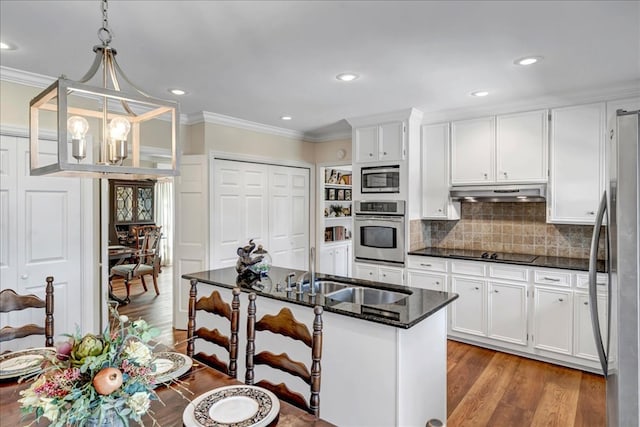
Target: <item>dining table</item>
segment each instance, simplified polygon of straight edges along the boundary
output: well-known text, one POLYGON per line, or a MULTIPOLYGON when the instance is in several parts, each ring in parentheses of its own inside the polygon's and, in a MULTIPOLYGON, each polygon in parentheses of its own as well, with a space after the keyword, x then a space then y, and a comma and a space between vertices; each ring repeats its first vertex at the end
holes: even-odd
MULTIPOLYGON (((149 412, 143 416, 144 425, 154 425, 154 418, 160 426, 172 427, 183 425, 183 413, 192 400, 202 394, 218 388, 233 385, 243 385, 240 381, 210 367, 194 361, 191 369, 176 382, 159 385, 155 390, 159 399, 152 401, 149 412)), ((29 424, 34 418, 34 414, 27 415, 26 418, 22 418, 18 399, 22 396, 18 393, 30 385, 31 381, 19 382, 15 379, 0 382, 0 402, 2 426, 20 426, 29 424)), ((335 425, 284 401, 279 400, 280 408, 279 415, 268 426, 293 427, 305 427, 309 426, 326 427, 335 425)), ((40 423, 34 425, 49 425, 47 418, 42 418, 40 423)))

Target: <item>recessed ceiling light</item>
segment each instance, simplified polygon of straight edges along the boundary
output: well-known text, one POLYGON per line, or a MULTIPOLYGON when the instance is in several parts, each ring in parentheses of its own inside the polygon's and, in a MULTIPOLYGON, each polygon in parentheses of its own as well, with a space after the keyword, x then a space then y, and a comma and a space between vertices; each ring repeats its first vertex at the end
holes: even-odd
POLYGON ((359 77, 357 74, 353 73, 341 73, 336 76, 336 80, 337 79, 341 81, 349 82, 355 80, 359 77))
POLYGON ((169 89, 169 92, 175 95, 181 96, 179 95, 185 95, 186 93, 187 92, 181 89, 173 88, 175 89, 169 89))
POLYGON ((525 57, 514 60, 514 64, 519 65, 525 66, 532 65, 542 60, 542 56, 532 56, 528 57, 525 57))
POLYGON ((483 97, 488 95, 490 93, 487 91, 475 91, 470 94, 470 95, 476 97, 483 97))
POLYGON ((290 116, 281 116, 281 120, 286 120, 284 121, 292 120, 292 117, 290 116))
POLYGON ((0 50, 15 50, 16 48, 16 46, 9 43, 4 42, 0 42, 0 50))

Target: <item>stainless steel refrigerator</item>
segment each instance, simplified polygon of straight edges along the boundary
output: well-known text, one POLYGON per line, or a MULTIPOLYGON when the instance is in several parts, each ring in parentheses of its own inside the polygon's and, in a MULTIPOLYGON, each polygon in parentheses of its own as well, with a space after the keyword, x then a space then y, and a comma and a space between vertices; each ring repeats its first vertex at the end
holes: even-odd
POLYGON ((640 217, 639 193, 640 189, 640 157, 639 142, 640 112, 618 110, 615 119, 609 124, 605 164, 607 183, 598 212, 591 247, 589 297, 596 344, 606 381, 607 407, 607 420, 610 427, 640 426, 640 421, 640 355, 639 351, 640 339, 640 283, 639 279, 640 261, 640 243, 639 239, 640 217), (597 293, 602 292, 596 284, 596 271, 599 242, 601 231, 605 234, 606 265, 608 276, 606 304, 598 306, 597 293), (607 319, 600 323, 599 318, 607 319))

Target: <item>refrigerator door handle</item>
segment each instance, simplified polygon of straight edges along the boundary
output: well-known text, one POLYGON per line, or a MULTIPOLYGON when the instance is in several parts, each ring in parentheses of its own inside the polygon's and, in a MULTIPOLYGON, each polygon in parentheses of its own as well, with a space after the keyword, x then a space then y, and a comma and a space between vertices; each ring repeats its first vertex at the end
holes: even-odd
MULTIPOLYGON (((591 318, 598 354, 605 378, 607 377, 608 371, 608 364, 607 355, 605 351, 599 320, 597 298, 597 265, 598 245, 600 237, 600 231, 603 224, 604 216, 606 210, 607 200, 606 192, 604 192, 596 215, 595 223, 592 238, 589 263, 589 301, 591 318)), ((612 297, 608 294, 608 298, 612 297)))

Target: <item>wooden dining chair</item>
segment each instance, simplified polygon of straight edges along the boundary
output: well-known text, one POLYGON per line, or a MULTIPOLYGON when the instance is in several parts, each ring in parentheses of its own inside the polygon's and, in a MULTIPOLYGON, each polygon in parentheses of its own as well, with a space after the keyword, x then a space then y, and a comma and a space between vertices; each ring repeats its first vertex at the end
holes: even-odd
POLYGON ((237 379, 237 365, 239 321, 240 289, 235 287, 232 291, 232 301, 231 305, 223 301, 219 292, 215 290, 208 296, 197 299, 197 280, 191 279, 190 286, 188 317, 187 355, 208 365, 232 377, 237 379), (230 337, 220 332, 218 328, 210 329, 203 327, 196 328, 196 315, 198 311, 215 315, 227 319, 230 323, 230 337), (196 341, 199 339, 212 343, 225 349, 229 355, 228 364, 221 360, 214 354, 207 354, 201 351, 194 355, 196 341))
POLYGON ((277 315, 266 314, 256 323, 256 294, 252 292, 249 296, 247 330, 246 369, 245 384, 254 385, 254 365, 266 365, 301 379, 310 386, 310 398, 308 402, 302 394, 293 391, 283 383, 276 385, 266 380, 258 381, 255 385, 270 390, 280 398, 319 417, 320 407, 320 392, 322 341, 322 317, 323 309, 320 305, 314 308, 313 334, 310 333, 306 325, 296 320, 291 311, 286 307, 281 309, 277 315), (292 360, 286 353, 276 354, 264 350, 255 355, 255 341, 256 331, 267 331, 300 341, 311 349, 311 370, 302 362, 292 360))
POLYGON ((144 276, 148 275, 152 276, 154 286, 156 294, 159 295, 159 291, 157 279, 160 268, 160 260, 159 255, 160 241, 162 234, 159 227, 147 230, 144 235, 140 250, 135 252, 132 257, 136 261, 132 263, 127 263, 117 264, 111 268, 111 273, 109 279, 110 284, 114 276, 118 276, 124 279, 126 290, 126 302, 130 302, 130 291, 131 281, 136 278, 140 278, 142 284, 145 292, 148 291, 144 276))
POLYGON ((0 292, 0 312, 5 313, 32 308, 45 308, 45 317, 44 326, 40 326, 35 324, 29 324, 17 327, 7 325, 0 329, 0 342, 8 341, 33 335, 45 335, 45 346, 50 347, 54 345, 53 339, 54 335, 54 319, 53 315, 54 305, 54 289, 53 284, 54 278, 50 276, 46 278, 45 301, 33 294, 27 295, 19 295, 12 289, 5 289, 0 292))

